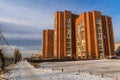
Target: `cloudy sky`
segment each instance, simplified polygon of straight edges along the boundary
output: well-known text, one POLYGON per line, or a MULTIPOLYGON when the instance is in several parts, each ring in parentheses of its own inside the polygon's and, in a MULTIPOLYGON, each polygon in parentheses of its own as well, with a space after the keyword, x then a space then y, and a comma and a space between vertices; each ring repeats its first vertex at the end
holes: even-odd
POLYGON ((113 20, 113 25, 114 29, 115 39, 116 42, 120 42, 120 1, 118 0, 0 0, 0 24, 3 32, 9 44, 14 48, 14 47, 18 47, 21 49, 24 56, 30 56, 35 52, 37 52, 41 50, 42 40, 42 30, 45 29, 53 29, 54 15, 55 12, 57 11, 70 10, 74 13, 79 14, 85 11, 90 11, 97 10, 102 12, 102 14, 111 16, 113 20))

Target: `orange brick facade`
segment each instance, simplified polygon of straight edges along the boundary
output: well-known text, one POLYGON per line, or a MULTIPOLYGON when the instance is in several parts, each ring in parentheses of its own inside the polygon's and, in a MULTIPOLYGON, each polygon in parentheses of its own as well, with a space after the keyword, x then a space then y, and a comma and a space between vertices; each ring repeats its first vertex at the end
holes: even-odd
POLYGON ((79 15, 74 14, 70 11, 66 11, 66 9, 64 12, 58 11, 55 13, 54 22, 54 35, 52 33, 50 34, 46 33, 46 31, 43 31, 43 50, 44 56, 45 56, 49 54, 53 54, 52 55, 51 57, 61 59, 61 58, 65 58, 69 57, 70 58, 74 58, 79 59, 77 58, 84 59, 96 59, 110 57, 115 55, 114 48, 114 37, 113 30, 112 21, 111 17, 105 16, 101 14, 102 13, 97 11, 89 12, 85 12, 79 15), (52 45, 55 47, 50 49, 54 49, 49 53, 47 49, 48 48, 49 48, 51 44, 52 45), (53 37, 48 37, 49 36, 54 36, 54 38, 53 40, 53 37), (50 43, 49 45, 45 46, 46 44, 50 43), (52 44, 54 41, 54 45, 52 44), (47 38, 46 37, 47 34, 47 38))
POLYGON ((62 12, 59 11, 55 13, 54 29, 54 55, 55 55, 54 57, 59 59, 62 58, 70 57, 71 58, 74 56, 72 55, 76 53, 76 49, 74 48, 76 48, 75 41, 76 37, 75 39, 75 19, 79 16, 75 14, 73 14, 69 11, 64 10, 66 11, 62 12))
POLYGON ((79 18, 76 19, 76 58, 87 59, 97 59, 101 58, 110 57, 114 55, 115 55, 114 48, 114 39, 113 32, 112 21, 111 17, 105 16, 102 15, 101 12, 95 11, 91 12, 85 12, 81 14, 80 14, 79 18))
POLYGON ((42 33, 43 37, 42 40, 43 38, 42 43, 42 49, 44 58, 53 58, 54 54, 53 55, 54 45, 54 30, 43 30, 43 35, 42 33))

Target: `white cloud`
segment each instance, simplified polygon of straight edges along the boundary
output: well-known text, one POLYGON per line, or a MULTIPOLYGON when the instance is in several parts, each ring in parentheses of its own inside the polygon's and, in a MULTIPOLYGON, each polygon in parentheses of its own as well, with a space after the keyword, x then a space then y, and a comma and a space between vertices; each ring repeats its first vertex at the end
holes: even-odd
POLYGON ((28 39, 32 40, 30 39, 35 40, 41 40, 42 39, 42 35, 38 34, 14 34, 6 33, 4 34, 6 38, 11 39, 27 39, 30 40, 28 39))
POLYGON ((40 27, 38 28, 43 27, 53 28, 53 17, 54 19, 53 14, 52 15, 49 11, 49 9, 40 8, 40 11, 35 9, 31 9, 28 7, 21 6, 15 5, 14 5, 7 3, 2 2, 1 4, 0 2, 0 9, 1 9, 5 10, 1 13, 5 13, 3 12, 5 11, 9 12, 7 14, 11 13, 11 15, 7 16, 0 16, 0 21, 7 22, 11 23, 24 25, 31 26, 40 27))
POLYGON ((29 49, 34 50, 40 50, 41 48, 41 46, 37 46, 33 45, 35 46, 32 45, 30 46, 28 46, 24 49, 28 49, 31 50, 29 49))

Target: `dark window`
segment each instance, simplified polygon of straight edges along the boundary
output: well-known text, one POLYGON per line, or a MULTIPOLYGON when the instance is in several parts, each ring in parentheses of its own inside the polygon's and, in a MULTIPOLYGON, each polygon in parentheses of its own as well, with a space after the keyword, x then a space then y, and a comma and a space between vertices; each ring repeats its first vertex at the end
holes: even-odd
POLYGON ((82 40, 84 40, 84 36, 82 36, 82 40))
POLYGON ((101 30, 99 29, 96 30, 98 31, 96 32, 101 33, 101 30))
POLYGON ((98 44, 101 44, 103 42, 100 40, 98 40, 98 44))
POLYGON ((78 46, 80 46, 80 43, 78 43, 78 46))

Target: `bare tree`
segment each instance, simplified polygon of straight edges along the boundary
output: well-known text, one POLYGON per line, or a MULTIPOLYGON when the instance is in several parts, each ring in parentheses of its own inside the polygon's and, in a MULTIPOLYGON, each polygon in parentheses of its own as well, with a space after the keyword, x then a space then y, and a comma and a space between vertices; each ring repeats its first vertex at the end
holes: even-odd
POLYGON ((1 64, 1 69, 4 70, 5 64, 5 60, 3 52, 2 54, 2 49, 0 49, 0 55, 2 66, 1 64))
POLYGON ((14 52, 14 63, 18 63, 16 62, 21 61, 22 57, 20 52, 19 49, 15 49, 14 52))

